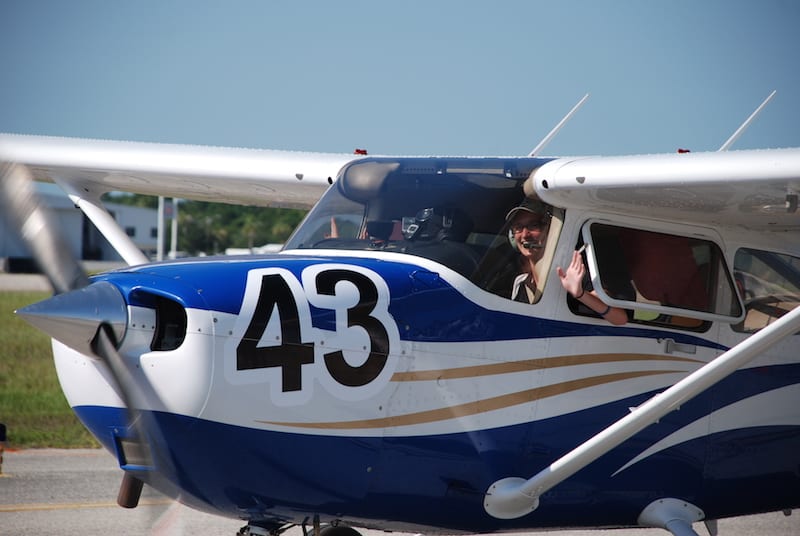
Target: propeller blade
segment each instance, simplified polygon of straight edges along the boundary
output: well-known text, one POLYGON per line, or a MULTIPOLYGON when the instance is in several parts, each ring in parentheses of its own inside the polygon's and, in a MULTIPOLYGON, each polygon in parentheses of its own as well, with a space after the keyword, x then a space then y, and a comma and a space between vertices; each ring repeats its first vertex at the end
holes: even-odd
POLYGON ((7 215, 11 228, 17 229, 43 273, 47 276, 56 294, 86 286, 89 281, 80 264, 49 213, 39 200, 34 189, 34 182, 31 172, 26 166, 2 162, 0 166, 0 200, 4 207, 3 213, 7 215))
MULTIPOLYGON (((20 309, 17 313, 30 323, 61 342, 85 355, 95 355, 105 364, 128 413, 129 426, 134 426, 141 451, 143 465, 153 467, 149 438, 159 433, 155 422, 149 436, 137 402, 145 400, 134 378, 132 369, 117 351, 119 343, 125 335, 128 315, 126 302, 115 286, 105 282, 91 283, 49 211, 39 199, 35 192, 33 176, 27 166, 0 161, 0 203, 12 229, 17 229, 21 238, 52 285, 55 294, 52 298, 20 309)), ((118 505, 128 508, 137 507, 144 482, 126 471, 118 495, 118 505)))
MULTIPOLYGON (((142 453, 145 458, 145 465, 153 466, 147 434, 141 414, 136 409, 136 404, 133 399, 138 392, 138 387, 127 364, 117 351, 117 344, 114 331, 109 324, 103 323, 99 327, 95 336, 91 343, 93 353, 102 359, 109 369, 118 387, 125 406, 128 412, 128 420, 135 427, 138 438, 143 446, 142 453)), ((129 473, 125 473, 118 493, 117 500, 118 505, 125 508, 134 508, 138 505, 144 482, 129 473)))

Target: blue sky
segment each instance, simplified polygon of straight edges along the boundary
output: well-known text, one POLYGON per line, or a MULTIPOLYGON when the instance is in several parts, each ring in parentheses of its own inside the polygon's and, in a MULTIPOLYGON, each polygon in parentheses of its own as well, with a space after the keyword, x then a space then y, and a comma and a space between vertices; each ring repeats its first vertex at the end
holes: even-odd
POLYGON ((716 150, 774 88, 778 93, 753 126, 736 142, 735 149, 800 146, 800 3, 792 0, 738 1, 468 1, 213 1, 1 0, 0 13, 0 131, 112 139, 339 152, 365 147, 373 154, 525 155, 586 92, 592 94, 583 108, 546 149, 545 154, 615 154, 716 150))

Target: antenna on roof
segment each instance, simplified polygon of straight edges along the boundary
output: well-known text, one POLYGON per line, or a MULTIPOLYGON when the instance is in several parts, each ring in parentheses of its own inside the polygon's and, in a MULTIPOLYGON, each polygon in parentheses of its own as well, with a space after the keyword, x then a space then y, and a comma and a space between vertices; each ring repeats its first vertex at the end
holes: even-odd
POLYGON ((770 94, 752 114, 742 124, 726 142, 722 145, 718 151, 727 151, 733 144, 749 126, 752 122, 776 93, 774 89, 770 94))
POLYGON ((539 153, 555 136, 569 119, 572 117, 588 98, 590 94, 586 93, 583 97, 566 115, 539 143, 527 156, 532 157, 539 153))

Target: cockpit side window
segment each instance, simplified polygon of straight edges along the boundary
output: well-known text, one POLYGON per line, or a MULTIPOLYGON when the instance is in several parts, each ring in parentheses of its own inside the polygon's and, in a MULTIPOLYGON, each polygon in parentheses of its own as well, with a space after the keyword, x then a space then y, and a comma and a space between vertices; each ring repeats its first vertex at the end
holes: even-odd
POLYGON ((800 258, 784 254, 748 248, 742 248, 737 251, 734 261, 734 275, 737 288, 741 295, 745 305, 746 314, 743 321, 732 326, 735 331, 745 333, 755 333, 800 305, 800 258))
MULTIPOLYGON (((693 236, 672 234, 612 225, 595 221, 584 225, 583 238, 587 244, 586 254, 594 288, 603 301, 629 310, 629 320, 639 323, 670 326, 702 331, 708 328, 710 320, 733 322, 741 318, 742 312, 734 285, 720 249, 714 242, 693 236)), ((570 303, 574 313, 582 314, 577 305, 570 303)))

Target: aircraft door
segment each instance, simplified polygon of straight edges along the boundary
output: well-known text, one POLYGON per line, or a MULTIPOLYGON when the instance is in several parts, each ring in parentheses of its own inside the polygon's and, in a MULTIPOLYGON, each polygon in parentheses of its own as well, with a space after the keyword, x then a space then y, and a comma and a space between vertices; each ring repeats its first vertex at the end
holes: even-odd
MULTIPOLYGON (((718 342, 721 320, 730 323, 740 317, 741 311, 733 283, 720 249, 713 236, 698 236, 697 230, 676 226, 654 227, 652 223, 621 219, 589 219, 571 220, 569 211, 553 266, 566 266, 576 249, 584 248, 582 254, 588 273, 583 290, 596 293, 604 304, 625 309, 628 319, 624 326, 613 325, 561 288, 555 269, 550 274, 549 294, 544 298, 558 301, 557 316, 575 335, 551 339, 547 355, 569 360, 571 367, 564 369, 564 382, 580 383, 580 390, 569 399, 564 399, 558 411, 583 411, 594 415, 581 431, 579 443, 626 415, 631 407, 638 406, 676 383, 718 356, 724 349, 718 342)), ((617 450, 617 458, 609 459, 609 475, 619 471, 619 481, 635 490, 638 482, 655 479, 666 483, 680 480, 682 486, 700 488, 707 451, 711 397, 704 393, 639 433, 617 450)), ((548 406, 540 404, 537 419, 543 418, 542 410, 548 406)))

